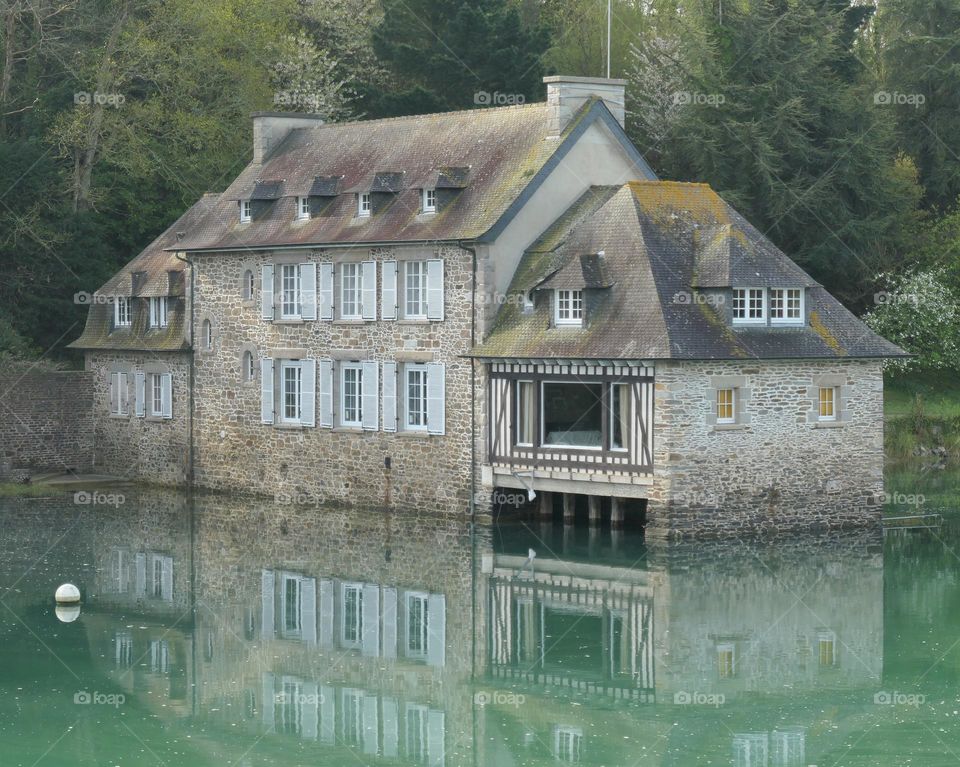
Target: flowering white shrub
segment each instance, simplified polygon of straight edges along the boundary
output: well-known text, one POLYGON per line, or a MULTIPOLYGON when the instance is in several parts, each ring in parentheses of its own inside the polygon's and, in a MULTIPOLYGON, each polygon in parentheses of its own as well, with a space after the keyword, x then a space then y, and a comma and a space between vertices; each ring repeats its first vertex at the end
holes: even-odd
POLYGON ((899 372, 933 370, 960 370, 960 303, 956 294, 946 283, 942 268, 892 277, 880 274, 880 281, 888 287, 874 296, 875 308, 866 313, 864 320, 871 329, 916 356, 905 360, 890 360, 888 368, 899 372))

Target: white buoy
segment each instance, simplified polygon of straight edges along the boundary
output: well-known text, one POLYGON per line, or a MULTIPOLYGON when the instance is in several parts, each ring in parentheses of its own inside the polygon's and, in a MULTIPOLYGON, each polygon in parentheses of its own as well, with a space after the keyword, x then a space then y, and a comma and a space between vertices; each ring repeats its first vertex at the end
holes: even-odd
POLYGON ((79 604, 71 604, 67 605, 59 604, 55 608, 55 613, 58 619, 64 623, 72 623, 80 616, 81 608, 79 604))
POLYGON ((66 583, 58 587, 55 594, 55 599, 58 604, 75 604, 80 602, 81 597, 79 589, 74 584, 66 583))

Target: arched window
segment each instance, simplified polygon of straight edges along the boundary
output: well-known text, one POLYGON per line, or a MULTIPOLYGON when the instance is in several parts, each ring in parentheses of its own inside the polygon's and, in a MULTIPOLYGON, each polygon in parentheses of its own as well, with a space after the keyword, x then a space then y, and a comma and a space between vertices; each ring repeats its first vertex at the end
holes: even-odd
POLYGON ((249 382, 255 380, 256 373, 254 357, 250 351, 245 351, 242 360, 242 373, 244 380, 249 382))
POLYGON ((202 329, 201 336, 203 349, 210 352, 213 348, 213 337, 212 324, 209 319, 205 319, 202 324, 202 329))
POLYGON ((242 290, 242 298, 245 300, 253 300, 254 296, 254 275, 253 271, 248 269, 243 273, 242 290))

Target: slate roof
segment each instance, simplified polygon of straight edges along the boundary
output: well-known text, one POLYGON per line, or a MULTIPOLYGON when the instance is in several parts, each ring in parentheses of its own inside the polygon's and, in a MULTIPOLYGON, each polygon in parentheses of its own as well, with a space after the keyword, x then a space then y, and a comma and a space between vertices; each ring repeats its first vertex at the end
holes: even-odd
MULTIPOLYGON (((598 120, 614 126, 616 122, 603 102, 595 98, 584 104, 559 137, 550 137, 550 107, 544 103, 305 127, 292 130, 262 163, 251 163, 220 196, 219 200, 179 246, 187 252, 308 245, 469 240, 481 237, 518 204, 525 190, 562 154, 565 141, 574 139, 586 126, 598 120), (270 211, 248 223, 240 224, 236 201, 249 197, 258 180, 283 178, 283 196, 270 204, 270 211), (322 213, 307 220, 296 220, 295 197, 307 193, 336 195, 322 213), (369 217, 357 217, 353 191, 391 192, 392 202, 369 217), (454 196, 437 214, 420 213, 420 187, 449 188, 454 196)), ((636 177, 656 178, 617 125, 616 132, 636 164, 636 177)))
POLYGON ((113 309, 112 303, 95 302, 90 306, 83 334, 68 347, 80 349, 165 351, 180 351, 188 348, 188 340, 185 335, 184 303, 182 299, 187 288, 184 281, 184 261, 177 258, 175 249, 180 236, 195 226, 216 203, 219 195, 206 194, 132 260, 96 291, 95 296, 109 298, 116 296, 137 297, 151 297, 168 296, 168 327, 161 329, 147 329, 148 316, 146 312, 134 312, 134 325, 129 329, 121 329, 111 332, 113 309), (178 277, 171 286, 170 271, 178 272, 178 277))
POLYGON ((892 357, 906 353, 870 330, 706 185, 663 181, 645 181, 613 187, 592 187, 526 251, 511 282, 511 299, 502 304, 490 336, 474 350, 473 356, 488 358, 667 359, 756 359, 892 357), (806 308, 809 320, 805 327, 731 327, 721 305, 690 300, 697 288, 727 289, 733 286, 774 287, 807 287, 806 308), (588 321, 584 328, 551 327, 551 303, 546 292, 555 288, 583 288, 588 321), (520 297, 530 291, 538 297, 533 312, 523 313, 520 297))

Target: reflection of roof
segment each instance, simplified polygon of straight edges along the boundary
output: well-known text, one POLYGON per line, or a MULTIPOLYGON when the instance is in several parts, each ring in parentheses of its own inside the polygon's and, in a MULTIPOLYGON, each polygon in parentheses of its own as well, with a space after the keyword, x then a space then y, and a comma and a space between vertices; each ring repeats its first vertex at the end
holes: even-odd
POLYGON ((656 359, 713 359, 879 357, 903 355, 899 348, 872 332, 706 185, 647 180, 616 187, 592 187, 525 252, 509 291, 520 296, 535 287, 585 289, 586 328, 551 328, 550 303, 543 295, 532 312, 523 313, 521 301, 504 301, 490 337, 473 352, 480 357, 533 358, 542 357, 656 359), (693 300, 693 288, 728 288, 734 286, 807 287, 808 326, 790 328, 734 328, 727 322, 721 305, 693 300))
POLYGON ((611 127, 636 165, 634 175, 646 178, 655 177, 628 141, 603 102, 595 99, 586 102, 559 138, 551 137, 551 107, 544 103, 308 127, 293 129, 262 163, 249 165, 224 192, 217 203, 183 241, 183 250, 213 250, 335 243, 426 241, 472 239, 482 236, 514 210, 522 193, 543 177, 566 150, 564 140, 573 140, 597 120, 611 127), (236 201, 248 197, 258 179, 283 179, 283 197, 252 222, 240 224, 236 201), (318 196, 340 195, 330 202, 323 216, 297 221, 293 196, 308 194, 318 196), (351 191, 392 193, 394 200, 370 216, 359 218, 351 191), (450 189, 451 198, 437 214, 422 216, 419 188, 450 189))

